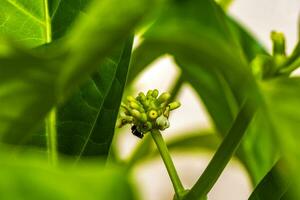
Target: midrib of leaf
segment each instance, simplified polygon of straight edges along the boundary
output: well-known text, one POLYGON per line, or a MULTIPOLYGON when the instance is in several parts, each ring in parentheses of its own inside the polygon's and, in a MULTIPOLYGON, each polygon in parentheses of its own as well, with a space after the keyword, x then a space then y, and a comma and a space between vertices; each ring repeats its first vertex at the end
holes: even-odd
POLYGON ((49 13, 49 11, 48 0, 44 0, 43 3, 44 1, 44 8, 45 24, 45 31, 46 35, 45 39, 46 43, 50 43, 52 40, 52 34, 51 19, 49 13))
POLYGON ((46 119, 45 127, 46 129, 46 136, 47 142, 48 154, 49 162, 54 165, 56 165, 58 157, 57 154, 57 140, 56 121, 56 110, 54 107, 50 112, 46 119))
MULTIPOLYGON (((58 157, 57 154, 57 139, 56 120, 56 111, 55 106, 50 112, 50 113, 46 118, 45 127, 46 125, 46 136, 49 159, 49 161, 54 165, 56 165, 58 157)), ((45 29, 45 43, 50 43, 52 40, 52 34, 51 19, 49 13, 49 11, 48 0, 43 0, 44 5, 45 29)))
MULTIPOLYGON (((86 148, 88 143, 90 140, 91 136, 95 129, 96 125, 97 122, 104 104, 105 100, 106 99, 108 94, 109 94, 110 89, 109 89, 108 89, 104 95, 103 94, 103 99, 99 107, 99 109, 95 118, 93 122, 92 126, 84 143, 77 158, 76 159, 75 164, 79 162, 80 159, 84 152, 85 148, 86 148)), ((113 81, 111 81, 109 88, 110 88, 112 88, 111 87, 113 83, 113 81)), ((100 91, 96 85, 96 87, 98 92, 100 93, 100 91)), ((117 70, 114 73, 114 77, 116 76, 117 70)))
MULTIPOLYGON (((17 3, 14 1, 10 0, 6 0, 6 1, 18 10, 29 17, 33 20, 44 26, 46 26, 46 23, 39 19, 35 16, 33 15, 28 11, 21 6, 17 3)), ((48 0, 43 0, 46 1, 48 0)), ((47 6, 48 8, 48 5, 47 6)))

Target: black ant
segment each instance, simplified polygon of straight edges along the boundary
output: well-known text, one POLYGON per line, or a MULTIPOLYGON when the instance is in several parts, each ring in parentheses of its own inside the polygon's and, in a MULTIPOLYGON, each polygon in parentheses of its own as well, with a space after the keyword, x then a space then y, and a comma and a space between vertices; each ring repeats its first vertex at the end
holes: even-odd
POLYGON ((132 134, 141 139, 142 139, 144 135, 140 132, 138 131, 136 126, 134 124, 131 128, 132 134))

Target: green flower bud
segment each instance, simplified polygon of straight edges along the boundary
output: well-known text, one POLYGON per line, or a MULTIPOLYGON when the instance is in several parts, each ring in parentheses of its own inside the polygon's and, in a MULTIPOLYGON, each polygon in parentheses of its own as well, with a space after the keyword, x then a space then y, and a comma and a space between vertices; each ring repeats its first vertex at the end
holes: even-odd
POLYGON ((140 119, 140 121, 145 122, 147 121, 147 117, 146 113, 142 113, 140 119))
POLYGON ((158 115, 157 111, 153 110, 150 110, 148 114, 149 118, 152 119, 152 120, 157 118, 158 116, 158 115))
POLYGON ((130 102, 130 104, 129 104, 132 109, 135 109, 139 111, 140 112, 144 112, 143 106, 139 104, 141 103, 137 102, 132 102, 134 101, 130 102))
POLYGON ((148 90, 147 95, 146 95, 149 99, 151 96, 153 91, 152 90, 148 90))
POLYGON ((136 99, 135 98, 131 96, 127 96, 128 103, 129 102, 136 102, 136 99))
POLYGON ((159 116, 156 120, 156 124, 157 126, 160 130, 164 130, 170 126, 170 124, 168 118, 163 115, 159 116))
POLYGON ((159 92, 157 89, 154 89, 152 93, 152 97, 156 98, 158 96, 159 92))
POLYGON ((132 109, 137 109, 137 110, 141 107, 135 102, 130 102, 130 104, 129 104, 132 109))
POLYGON ((169 94, 171 93, 165 92, 163 93, 159 96, 157 100, 159 104, 166 102, 170 99, 171 95, 169 94))
POLYGON ((146 99, 146 97, 144 93, 142 92, 140 92, 138 96, 141 101, 145 101, 146 99))
POLYGON ((144 134, 153 130, 164 130, 170 126, 168 118, 171 110, 173 110, 180 107, 180 103, 176 101, 171 103, 169 102, 171 95, 167 92, 162 93, 159 97, 159 93, 157 89, 153 90, 149 90, 146 95, 142 91, 135 99, 132 95, 127 97, 127 103, 121 103, 122 108, 120 112, 120 117, 117 122, 117 126, 121 127, 126 124, 131 124, 132 126, 131 128, 132 132, 135 136, 140 137, 144 134))
POLYGON ((139 110, 134 109, 130 110, 130 114, 134 117, 138 119, 140 119, 141 115, 142 114, 138 111, 139 110))
POLYGON ((279 32, 272 31, 271 34, 271 38, 273 42, 273 55, 283 55, 287 54, 285 52, 285 38, 283 33, 279 32))
POLYGON ((176 101, 173 102, 169 104, 168 104, 170 111, 178 108, 181 106, 180 102, 176 101))

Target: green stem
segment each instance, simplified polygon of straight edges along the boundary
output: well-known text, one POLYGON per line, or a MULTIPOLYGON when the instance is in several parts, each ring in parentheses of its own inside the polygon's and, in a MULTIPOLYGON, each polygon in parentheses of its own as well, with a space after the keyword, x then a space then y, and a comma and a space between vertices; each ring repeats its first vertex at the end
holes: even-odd
POLYGON ((57 153, 57 144, 56 137, 57 139, 56 124, 56 108, 52 109, 46 119, 46 133, 48 150, 48 154, 49 162, 56 166, 58 158, 57 153))
POLYGON ((155 142, 159 152, 167 169, 169 175, 173 185, 177 198, 180 199, 183 195, 185 190, 180 180, 176 170, 174 164, 168 151, 168 149, 159 130, 153 130, 151 133, 151 135, 155 142))
POLYGON ((207 195, 218 179, 224 169, 228 163, 238 147, 242 139, 246 132, 247 128, 251 121, 254 115, 256 110, 256 106, 249 100, 247 100, 244 105, 243 105, 232 126, 228 133, 225 137, 223 141, 205 170, 196 183, 192 188, 188 194, 184 198, 185 200, 196 199, 204 199, 207 195))

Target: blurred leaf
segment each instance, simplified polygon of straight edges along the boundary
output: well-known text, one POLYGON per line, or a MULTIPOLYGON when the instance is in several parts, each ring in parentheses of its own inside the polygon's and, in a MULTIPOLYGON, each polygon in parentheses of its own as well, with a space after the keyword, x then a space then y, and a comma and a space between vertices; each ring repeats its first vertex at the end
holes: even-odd
POLYGON ((0 30, 0 34, 9 36, 22 43, 30 47, 34 47, 51 41, 52 39, 56 39, 62 36, 67 31, 74 20, 86 6, 89 1, 91 0, 30 0, 1 0, 0 15, 0 22, 1 26, 0 30))
MULTIPOLYGON (((235 90, 234 94, 241 93, 235 97, 239 100, 245 99, 245 93, 247 88, 247 95, 256 89, 251 73, 243 56, 239 45, 234 38, 226 22, 226 17, 220 8, 211 0, 195 1, 190 0, 188 1, 176 1, 168 7, 154 24, 144 35, 145 40, 152 49, 157 51, 170 53, 175 56, 175 60, 188 60, 204 68, 212 69, 223 75, 225 80, 229 83, 230 87, 235 90)), ((191 67, 187 66, 183 70, 187 70, 191 67)), ((253 97, 255 100, 255 91, 253 97)))
POLYGON ((223 137, 233 120, 238 108, 236 101, 232 94, 231 90, 221 74, 217 72, 217 70, 212 69, 203 67, 199 67, 199 65, 184 59, 177 59, 176 62, 184 69, 183 74, 199 95, 207 110, 215 124, 217 129, 223 137))
POLYGON ((167 141, 167 146, 170 151, 175 150, 173 151, 180 150, 192 150, 203 149, 213 151, 215 151, 218 147, 220 143, 220 139, 216 134, 210 133, 202 133, 194 134, 186 133, 188 134, 184 134, 184 136, 178 137, 175 138, 167 141))
POLYGON ((266 123, 270 123, 274 128, 274 135, 279 146, 281 151, 282 151, 288 162, 288 167, 292 172, 292 178, 295 179, 296 184, 296 188, 300 186, 300 179, 299 175, 298 170, 300 166, 300 156, 299 147, 300 139, 299 135, 300 113, 299 106, 300 108, 300 95, 299 91, 300 87, 300 78, 281 78, 262 83, 261 87, 264 92, 264 94, 266 105, 266 112, 268 117, 266 123))
MULTIPOLYGON (((28 135, 27 134, 36 124, 42 120, 44 116, 50 109, 53 103, 56 101, 55 90, 53 83, 58 73, 58 69, 53 66, 53 62, 50 60, 47 62, 43 59, 30 54, 18 49, 14 49, 12 54, 6 57, 1 56, 0 63, 0 123, 0 131, 2 139, 6 141, 15 141, 22 144, 28 135)), ((12 44, 7 47, 12 49, 12 44)))
POLYGON ((138 75, 140 73, 156 59, 166 53, 160 50, 153 51, 151 44, 148 45, 147 41, 143 42, 142 43, 142 44, 138 46, 136 50, 133 51, 133 54, 131 60, 128 76, 128 84, 131 84, 138 75))
POLYGON ((238 156, 243 162, 249 173, 253 186, 256 186, 270 169, 273 165, 276 160, 278 159, 280 151, 277 145, 277 141, 274 135, 274 129, 270 123, 268 123, 267 116, 263 108, 259 108, 257 112, 246 133, 238 152, 238 156))
POLYGON ((76 156, 78 160, 83 156, 106 156, 108 153, 114 132, 115 124, 125 84, 130 58, 133 40, 133 36, 131 36, 126 43, 123 49, 121 56, 115 56, 114 58, 106 60, 88 82, 65 103, 58 111, 58 139, 59 151, 66 154, 76 156))
POLYGON ((62 163, 64 167, 58 168, 51 167, 45 159, 41 159, 32 155, 21 156, 23 158, 13 159, 4 155, 2 150, 0 162, 0 168, 1 172, 0 177, 0 198, 7 200, 23 199, 26 200, 39 200, 43 199, 48 200, 67 200, 65 199, 80 200, 84 199, 91 200, 95 199, 112 200, 130 200, 135 199, 127 178, 122 170, 116 168, 104 169, 103 167, 99 167, 99 163, 95 164, 89 163, 82 166, 75 167, 66 162, 62 163))
POLYGON ((233 2, 233 0, 216 0, 217 3, 221 5, 220 6, 224 9, 227 10, 233 2))
POLYGON ((280 173, 285 172, 286 169, 282 169, 282 165, 283 165, 282 161, 278 161, 274 166, 256 187, 252 193, 249 198, 249 200, 266 200, 264 199, 280 200, 284 196, 288 189, 290 182, 290 180, 286 179, 288 178, 280 173))
MULTIPOLYGON (((0 133, 4 141, 11 143, 23 143, 27 136, 54 105, 63 101, 69 95, 82 83, 88 79, 90 73, 97 69, 104 60, 112 51, 116 47, 131 34, 135 26, 149 10, 148 1, 132 0, 128 1, 104 0, 100 2, 94 1, 89 10, 88 14, 80 20, 71 32, 68 41, 64 46, 69 50, 64 63, 59 59, 50 59, 52 55, 47 55, 48 58, 42 58, 21 51, 10 56, 0 57, 0 69, 1 73, 0 88, 0 105, 1 109, 0 116, 1 120, 0 133), (124 13, 130 13, 125 16, 124 13), (114 8, 118 5, 118 9, 114 8), (113 15, 111 10, 114 10, 113 15)), ((59 49, 55 53, 60 53, 59 49)))
POLYGON ((70 26, 74 23, 76 18, 86 14, 85 11, 89 4, 93 0, 48 0, 49 8, 49 12, 51 20, 52 38, 54 40, 64 36, 66 32, 70 29, 70 26))
POLYGON ((259 43, 257 39, 252 36, 245 28, 232 18, 228 16, 227 18, 228 24, 231 29, 234 36, 237 40, 243 51, 244 55, 249 63, 259 54, 263 54, 268 55, 268 54, 265 48, 259 43))

